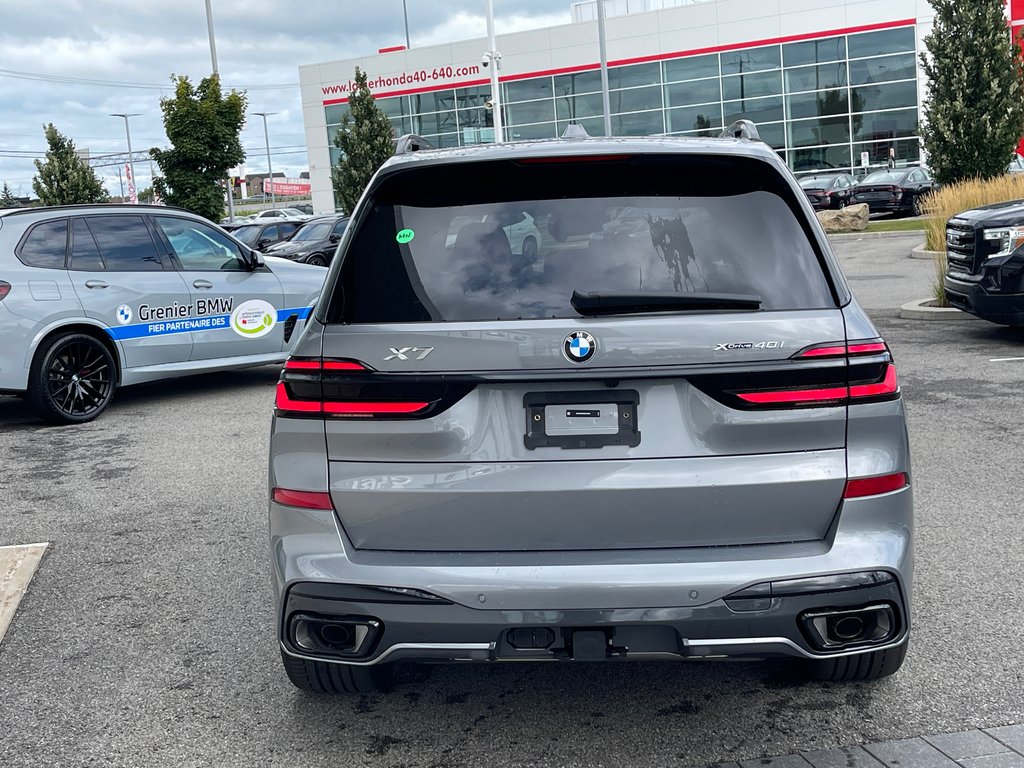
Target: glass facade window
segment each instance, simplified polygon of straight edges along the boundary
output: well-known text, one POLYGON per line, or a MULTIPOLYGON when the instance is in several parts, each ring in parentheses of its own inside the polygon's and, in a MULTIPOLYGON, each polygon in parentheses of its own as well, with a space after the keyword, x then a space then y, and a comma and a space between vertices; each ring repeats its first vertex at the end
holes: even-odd
POLYGON ((596 92, 601 92, 601 78, 599 70, 591 70, 583 72, 554 76, 554 92, 555 96, 596 92))
POLYGON ((917 105, 918 90, 916 81, 904 81, 900 82, 877 85, 870 85, 852 89, 853 99, 856 106, 855 111, 876 111, 917 105))
POLYGON ((850 113, 850 106, 848 90, 844 88, 825 91, 802 93, 786 97, 790 120, 812 117, 846 114, 850 113))
POLYGON ((742 75, 722 78, 722 99, 730 100, 782 94, 782 71, 774 71, 747 75, 742 75))
MULTIPOLYGON (((612 135, 634 136, 667 134, 687 136, 718 135, 723 126, 742 118, 754 121, 763 140, 797 171, 861 168, 861 152, 868 152, 868 165, 886 164, 890 147, 895 149, 898 164, 920 160, 917 44, 915 26, 753 47, 608 68, 612 135)), ((573 73, 525 78, 502 83, 502 105, 508 140, 526 140, 560 136, 572 120, 580 124, 592 136, 604 135, 600 71, 596 67, 573 73)), ((490 84, 378 99, 378 104, 389 118, 396 134, 418 133, 439 147, 493 142, 493 113, 484 106, 491 97, 490 84)), ((332 141, 348 108, 346 103, 324 107, 332 164, 339 158, 332 141)))
POLYGON ((916 79, 916 57, 913 53, 853 61, 849 64, 851 84, 858 85, 908 79, 916 79))
POLYGON ((852 35, 848 37, 848 59, 855 59, 916 50, 915 31, 913 26, 852 35))
POLYGON ((525 101, 529 101, 552 97, 554 93, 551 78, 546 77, 518 81, 505 84, 505 99, 506 103, 525 101))
POLYGON ((610 92, 610 107, 613 114, 617 113, 632 112, 656 108, 660 110, 662 106, 662 90, 660 86, 653 86, 610 92))
POLYGON ((782 46, 783 63, 785 67, 795 67, 810 64, 839 61, 846 59, 846 37, 832 37, 818 40, 791 43, 782 46))
POLYGON ((803 91, 814 91, 828 89, 847 85, 847 67, 846 62, 795 68, 786 71, 785 76, 787 92, 792 93, 803 91))
POLYGON ((665 86, 665 105, 671 107, 705 103, 721 100, 721 81, 717 77, 713 79, 698 80, 671 84, 665 86))
POLYGON ((506 104, 504 114, 508 123, 516 125, 535 123, 546 121, 554 121, 555 115, 554 102, 550 99, 512 104, 506 104))
POLYGON ((703 131, 713 128, 718 129, 718 133, 723 128, 721 103, 717 103, 671 109, 667 111, 667 132, 672 133, 687 132, 696 130, 703 131))
POLYGON ((601 116, 603 108, 601 93, 578 96, 566 96, 555 99, 557 115, 558 119, 574 119, 597 116, 601 116))
MULTIPOLYGON (((621 136, 645 136, 665 133, 663 110, 655 111, 612 116, 611 120, 613 134, 621 136)), ((599 133, 604 133, 602 128, 599 133)))
MULTIPOLYGON (((647 63, 620 67, 608 67, 609 90, 650 85, 657 85, 661 83, 661 68, 658 62, 647 63)), ((598 73, 598 89, 600 89, 600 73, 598 73)))
POLYGON ((784 119, 783 102, 782 96, 768 98, 750 99, 728 102, 724 104, 724 115, 725 123, 729 124, 740 119, 752 120, 756 123, 780 121, 784 119))
POLYGON ((724 75, 775 69, 781 66, 780 46, 775 45, 764 47, 730 51, 721 54, 721 74, 724 75))
POLYGON ((706 78, 716 78, 720 76, 719 59, 718 54, 710 54, 676 59, 663 62, 664 79, 665 83, 706 78))

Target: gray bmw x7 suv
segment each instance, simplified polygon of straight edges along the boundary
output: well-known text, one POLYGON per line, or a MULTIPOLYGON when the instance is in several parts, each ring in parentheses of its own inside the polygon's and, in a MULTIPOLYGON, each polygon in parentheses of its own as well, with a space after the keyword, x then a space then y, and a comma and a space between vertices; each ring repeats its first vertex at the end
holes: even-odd
POLYGON ((287 676, 300 688, 325 693, 365 692, 383 684, 398 661, 645 660, 792 657, 819 680, 868 680, 894 673, 902 664, 908 643, 912 573, 912 492, 903 404, 891 352, 851 293, 802 189, 775 152, 755 138, 567 139, 400 153, 379 169, 353 214, 319 301, 277 384, 269 463, 270 529, 280 647, 287 676), (516 254, 508 233, 526 216, 542 239, 535 254, 516 254))

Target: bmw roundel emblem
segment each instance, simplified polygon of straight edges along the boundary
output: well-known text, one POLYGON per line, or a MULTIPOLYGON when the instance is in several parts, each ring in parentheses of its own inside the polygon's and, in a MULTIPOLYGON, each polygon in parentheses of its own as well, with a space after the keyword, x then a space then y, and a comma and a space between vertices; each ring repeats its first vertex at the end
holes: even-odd
POLYGON ((132 311, 129 305, 123 304, 116 309, 116 317, 119 323, 123 325, 131 322, 132 316, 132 311))
POLYGON ((585 331, 577 331, 568 335, 563 342, 563 355, 571 362, 578 363, 582 363, 586 362, 592 358, 596 351, 597 343, 594 337, 589 333, 585 331))

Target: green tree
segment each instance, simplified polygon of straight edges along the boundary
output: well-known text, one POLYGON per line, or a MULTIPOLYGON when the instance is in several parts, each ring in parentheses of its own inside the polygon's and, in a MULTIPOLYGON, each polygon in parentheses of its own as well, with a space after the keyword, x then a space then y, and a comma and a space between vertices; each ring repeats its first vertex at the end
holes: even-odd
POLYGON ((367 84, 367 75, 357 67, 355 71, 355 81, 357 85, 349 100, 349 113, 345 115, 333 142, 341 151, 341 157, 332 171, 332 178, 337 204, 346 212, 351 213, 363 191, 378 168, 394 153, 393 130, 388 118, 376 104, 367 84))
POLYGON ((0 190, 0 208, 5 208, 16 207, 18 203, 16 196, 15 196, 6 181, 3 184, 2 190, 0 190))
POLYGON ((42 205, 65 205, 104 202, 107 198, 107 192, 96 176, 94 170, 76 154, 75 146, 71 139, 61 134, 51 122, 43 128, 48 147, 44 161, 34 160, 37 173, 31 185, 42 205))
POLYGON ((1004 174, 1014 148, 1024 132, 1024 76, 1022 72, 1020 43, 1011 38, 1004 13, 1005 3, 1001 0, 930 0, 935 12, 933 31, 924 39, 927 53, 921 55, 922 67, 929 81, 929 94, 923 108, 922 135, 930 166, 939 183, 949 183, 973 177, 991 178, 1004 174))
POLYGON ((228 169, 241 163, 246 157, 239 138, 247 102, 246 94, 233 90, 225 96, 222 92, 218 75, 203 78, 195 88, 185 76, 174 76, 175 96, 161 100, 165 131, 172 146, 169 150, 151 149, 150 153, 164 175, 153 180, 154 191, 169 205, 178 206, 214 221, 220 220, 224 213, 224 192, 221 183, 227 177, 228 169))

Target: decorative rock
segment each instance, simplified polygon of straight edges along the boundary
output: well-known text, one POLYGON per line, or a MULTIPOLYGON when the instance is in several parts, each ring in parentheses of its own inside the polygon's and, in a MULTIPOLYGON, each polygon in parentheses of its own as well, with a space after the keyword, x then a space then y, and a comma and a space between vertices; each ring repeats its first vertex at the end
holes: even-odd
POLYGON ((816 214, 826 233, 849 232, 858 232, 863 231, 867 228, 869 221, 869 207, 865 204, 855 204, 842 209, 818 211, 816 214))

